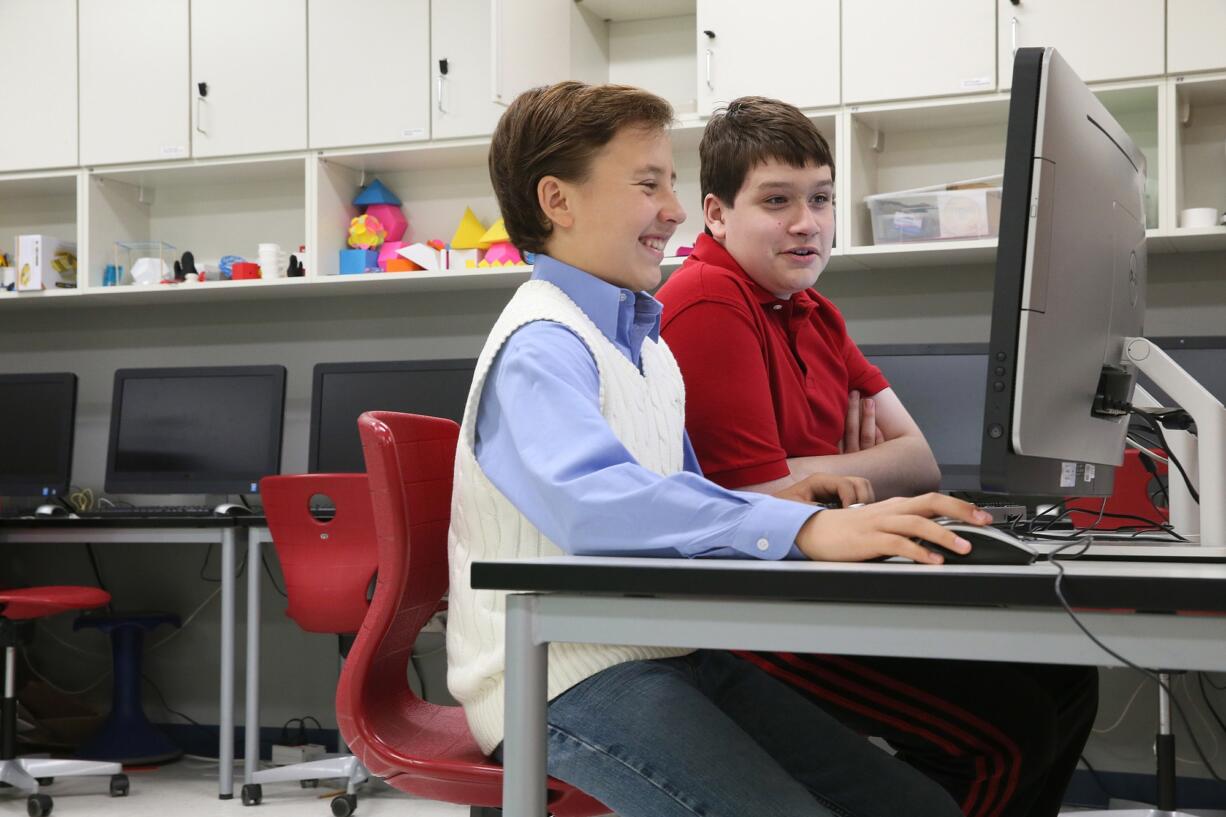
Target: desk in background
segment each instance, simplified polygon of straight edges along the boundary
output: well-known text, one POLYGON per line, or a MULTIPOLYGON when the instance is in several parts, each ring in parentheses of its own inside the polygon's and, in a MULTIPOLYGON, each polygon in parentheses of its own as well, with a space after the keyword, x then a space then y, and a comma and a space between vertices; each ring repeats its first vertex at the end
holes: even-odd
MULTIPOLYGON (((672 646, 1107 666, 1121 664, 1087 639, 1061 607, 1054 590, 1057 568, 1045 563, 1021 567, 606 558, 562 557, 474 563, 471 575, 473 588, 513 591, 507 602, 504 814, 508 817, 533 817, 545 813, 547 644, 563 642, 672 646)), ((1071 606, 1102 611, 1078 613, 1088 628, 1108 646, 1141 667, 1226 672, 1226 563, 1067 561, 1063 590, 1071 606)))

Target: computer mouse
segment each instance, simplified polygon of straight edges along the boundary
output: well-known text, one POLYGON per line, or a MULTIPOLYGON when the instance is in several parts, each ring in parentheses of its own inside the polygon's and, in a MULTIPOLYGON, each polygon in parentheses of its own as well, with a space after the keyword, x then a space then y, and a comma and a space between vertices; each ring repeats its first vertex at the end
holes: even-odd
POLYGON ((1037 561, 1038 552, 1011 534, 993 527, 983 527, 946 518, 937 518, 936 522, 971 543, 971 551, 965 555, 954 552, 926 540, 919 539, 915 540, 927 549, 943 556, 946 564, 957 565, 1027 565, 1037 561))
POLYGON ((70 516, 69 510, 61 505, 51 504, 44 504, 37 507, 34 513, 36 517, 66 517, 70 516))
POLYGON ((234 503, 223 503, 216 506, 213 510, 213 514, 219 516, 231 516, 248 515, 252 513, 250 509, 243 505, 234 503))

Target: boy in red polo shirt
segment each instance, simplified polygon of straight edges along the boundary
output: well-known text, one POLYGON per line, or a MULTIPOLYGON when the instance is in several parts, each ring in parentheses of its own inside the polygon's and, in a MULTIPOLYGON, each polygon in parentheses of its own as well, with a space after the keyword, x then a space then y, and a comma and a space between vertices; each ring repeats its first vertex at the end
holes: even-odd
MULTIPOLYGON (((935 490, 940 474, 924 436, 878 369, 868 362, 851 339, 838 309, 812 287, 828 261, 834 238, 834 162, 829 147, 812 122, 791 105, 758 97, 737 99, 709 121, 700 145, 704 230, 688 260, 656 294, 664 306, 661 332, 681 367, 686 387, 686 425, 705 476, 727 488, 772 492, 817 472, 868 478, 878 498, 935 490)), ((902 758, 945 786, 969 817, 1055 815, 1095 717, 1098 675, 1094 669, 980 662, 877 659, 745 653, 741 656, 784 680, 860 731, 887 739, 902 758)))

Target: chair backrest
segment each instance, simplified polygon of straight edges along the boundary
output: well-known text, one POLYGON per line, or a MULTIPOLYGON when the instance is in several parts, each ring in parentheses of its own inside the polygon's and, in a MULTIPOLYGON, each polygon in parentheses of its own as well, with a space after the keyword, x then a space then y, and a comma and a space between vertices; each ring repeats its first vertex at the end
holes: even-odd
POLYGON ((368 592, 377 569, 378 557, 373 513, 366 474, 303 474, 265 477, 260 484, 265 513, 285 579, 288 604, 286 614, 307 632, 356 634, 369 608, 368 592), (309 506, 316 494, 330 498, 335 509, 331 518, 316 518, 309 506))

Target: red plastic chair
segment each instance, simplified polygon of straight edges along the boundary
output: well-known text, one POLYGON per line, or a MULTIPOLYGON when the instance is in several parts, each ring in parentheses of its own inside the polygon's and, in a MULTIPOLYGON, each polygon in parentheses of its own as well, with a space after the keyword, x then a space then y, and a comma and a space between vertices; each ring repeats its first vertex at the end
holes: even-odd
MULTIPOLYGON (((16 757, 16 701, 14 679, 5 678, 5 693, 0 718, 0 781, 28 794, 27 813, 33 817, 49 814, 53 806, 52 798, 39 792, 41 781, 57 777, 110 776, 110 796, 127 796, 129 789, 129 782, 119 763, 88 760, 16 757)), ((4 647, 6 668, 16 668, 15 653, 24 636, 20 623, 64 612, 101 607, 110 601, 110 594, 98 588, 75 586, 46 586, 0 591, 0 646, 4 647)))
MULTIPOLYGON (((267 477, 261 481, 260 490, 268 523, 285 579, 288 602, 286 614, 307 632, 339 635, 342 655, 350 637, 358 631, 369 607, 368 592, 376 572, 378 559, 368 483, 365 474, 304 474, 267 477), (310 509, 311 499, 318 494, 331 499, 334 509, 329 518, 317 518, 310 509)), ((333 815, 351 815, 357 807, 357 787, 369 777, 367 769, 352 755, 331 755, 315 760, 256 771, 240 791, 243 805, 258 805, 262 800, 264 783, 343 778, 347 791, 332 798, 331 808, 333 815)))
MULTIPOLYGON (((423 797, 472 806, 474 815, 501 804, 503 769, 483 754, 470 734, 462 709, 431 704, 417 697, 406 682, 406 666, 418 633, 439 608, 448 586, 447 537, 458 426, 450 420, 389 412, 367 412, 360 417, 359 426, 369 478, 379 552, 379 572, 373 601, 341 675, 337 698, 337 717, 343 739, 372 772, 397 788, 423 797)), ((611 810, 563 782, 549 779, 549 812, 557 817, 581 817, 608 814, 611 810)))

